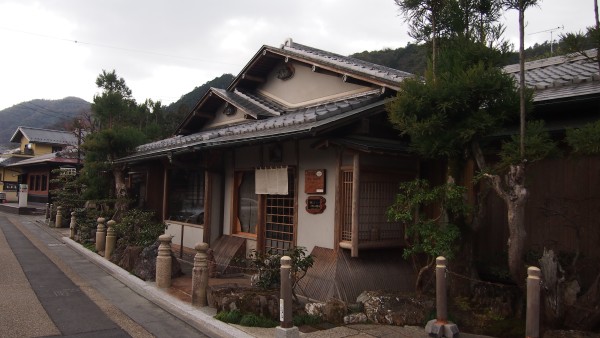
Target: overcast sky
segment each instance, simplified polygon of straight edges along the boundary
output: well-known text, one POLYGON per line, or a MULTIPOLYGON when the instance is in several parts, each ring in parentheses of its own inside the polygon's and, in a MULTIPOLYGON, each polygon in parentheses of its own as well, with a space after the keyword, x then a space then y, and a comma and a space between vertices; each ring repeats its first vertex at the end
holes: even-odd
MULTIPOLYGON (((94 80, 103 69, 114 70, 125 79, 137 101, 142 103, 147 97, 168 104, 200 85, 224 73, 237 74, 262 45, 280 46, 289 36, 296 42, 343 55, 361 51, 403 47, 412 40, 408 37, 406 25, 392 0, 236 0, 214 1, 188 0, 169 1, 147 0, 39 0, 0 0, 0 110, 31 99, 58 99, 70 96, 76 96, 91 102, 98 91, 94 80)), ((550 29, 564 27, 551 33, 555 40, 560 33, 582 31, 594 23, 593 0, 544 0, 539 7, 526 11, 526 46, 551 39, 550 29)), ((508 38, 517 45, 518 22, 515 10, 505 14, 508 38)))

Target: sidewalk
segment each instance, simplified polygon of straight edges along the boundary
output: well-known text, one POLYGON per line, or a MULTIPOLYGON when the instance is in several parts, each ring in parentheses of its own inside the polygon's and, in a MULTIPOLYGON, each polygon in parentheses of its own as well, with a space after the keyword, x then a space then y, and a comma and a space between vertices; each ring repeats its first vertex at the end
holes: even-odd
MULTIPOLYGON (((154 282, 145 282, 74 241, 69 238, 69 228, 50 228, 45 224, 43 216, 21 216, 31 218, 35 224, 54 234, 75 251, 79 253, 106 271, 135 292, 197 329, 210 336, 219 337, 250 337, 267 338, 276 337, 277 330, 273 328, 261 328, 245 327, 238 325, 229 325, 213 318, 217 310, 209 307, 199 308, 191 306, 191 276, 186 276, 174 279, 172 287, 168 289, 158 289, 154 282)), ((387 337, 412 338, 424 338, 429 337, 423 327, 403 327, 387 325, 367 324, 354 324, 308 333, 300 333, 300 337, 313 338, 321 337, 336 338, 350 337, 354 338, 387 337)), ((487 336, 476 335, 460 332, 460 338, 492 338, 487 336)), ((211 283, 218 282, 211 279, 211 283)))

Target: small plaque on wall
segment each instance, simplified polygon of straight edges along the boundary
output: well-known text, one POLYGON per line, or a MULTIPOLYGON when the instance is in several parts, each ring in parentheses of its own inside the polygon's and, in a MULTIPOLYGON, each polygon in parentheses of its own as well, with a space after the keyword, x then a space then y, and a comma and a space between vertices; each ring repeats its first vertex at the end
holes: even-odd
POLYGON ((305 170, 305 193, 310 194, 325 194, 325 179, 326 173, 325 169, 315 169, 313 170, 305 170))
POLYGON ((306 200, 306 211, 309 213, 314 214, 318 214, 323 213, 323 212, 326 208, 326 200, 324 197, 320 196, 309 196, 306 200))

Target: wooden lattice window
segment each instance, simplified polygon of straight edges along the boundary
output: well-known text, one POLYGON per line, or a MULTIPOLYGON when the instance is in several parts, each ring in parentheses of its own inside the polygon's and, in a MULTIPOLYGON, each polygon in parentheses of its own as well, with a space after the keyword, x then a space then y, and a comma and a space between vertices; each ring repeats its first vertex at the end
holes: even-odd
POLYGON ((295 183, 293 170, 288 170, 288 195, 266 195, 266 207, 265 238, 265 251, 277 254, 282 254, 287 250, 294 246, 295 224, 295 183))
POLYGON ((341 175, 342 179, 341 186, 341 221, 340 219, 341 227, 341 241, 351 241, 352 237, 352 202, 353 180, 353 174, 352 170, 343 170, 341 175))

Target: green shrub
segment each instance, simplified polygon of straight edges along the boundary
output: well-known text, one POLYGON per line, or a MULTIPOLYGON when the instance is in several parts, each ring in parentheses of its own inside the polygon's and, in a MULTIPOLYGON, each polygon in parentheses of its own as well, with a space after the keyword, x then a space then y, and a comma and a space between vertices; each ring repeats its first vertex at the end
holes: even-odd
POLYGON ((258 278, 256 285, 264 289, 277 287, 280 283, 280 261, 282 256, 289 256, 291 259, 292 288, 293 296, 297 299, 295 291, 298 282, 306 275, 307 271, 314 263, 314 258, 310 255, 306 255, 306 249, 303 247, 295 247, 285 251, 283 255, 276 254, 271 252, 263 253, 253 250, 249 257, 245 260, 245 264, 257 270, 258 278))
POLYGON ((320 324, 322 321, 321 317, 315 315, 305 314, 301 314, 303 315, 298 315, 293 317, 293 322, 295 326, 309 325, 313 325, 320 324))
POLYGON ((239 324, 242 318, 242 313, 238 310, 233 310, 231 311, 222 311, 218 313, 215 317, 217 319, 226 323, 237 324, 239 324))
POLYGON ((269 318, 268 318, 254 314, 245 314, 240 321, 239 324, 243 326, 252 327, 260 327, 267 328, 276 327, 279 323, 269 318))
POLYGON ((154 218, 154 212, 135 209, 130 209, 132 210, 125 211, 121 220, 121 221, 115 224, 115 229, 117 236, 122 242, 125 245, 132 245, 146 247, 152 244, 164 233, 166 226, 163 222, 157 222, 154 218))
POLYGON ((250 313, 248 314, 242 314, 238 309, 230 311, 222 311, 215 315, 215 319, 225 322, 225 323, 236 324, 249 327, 260 327, 267 328, 276 327, 279 323, 269 318, 263 316, 250 313))

